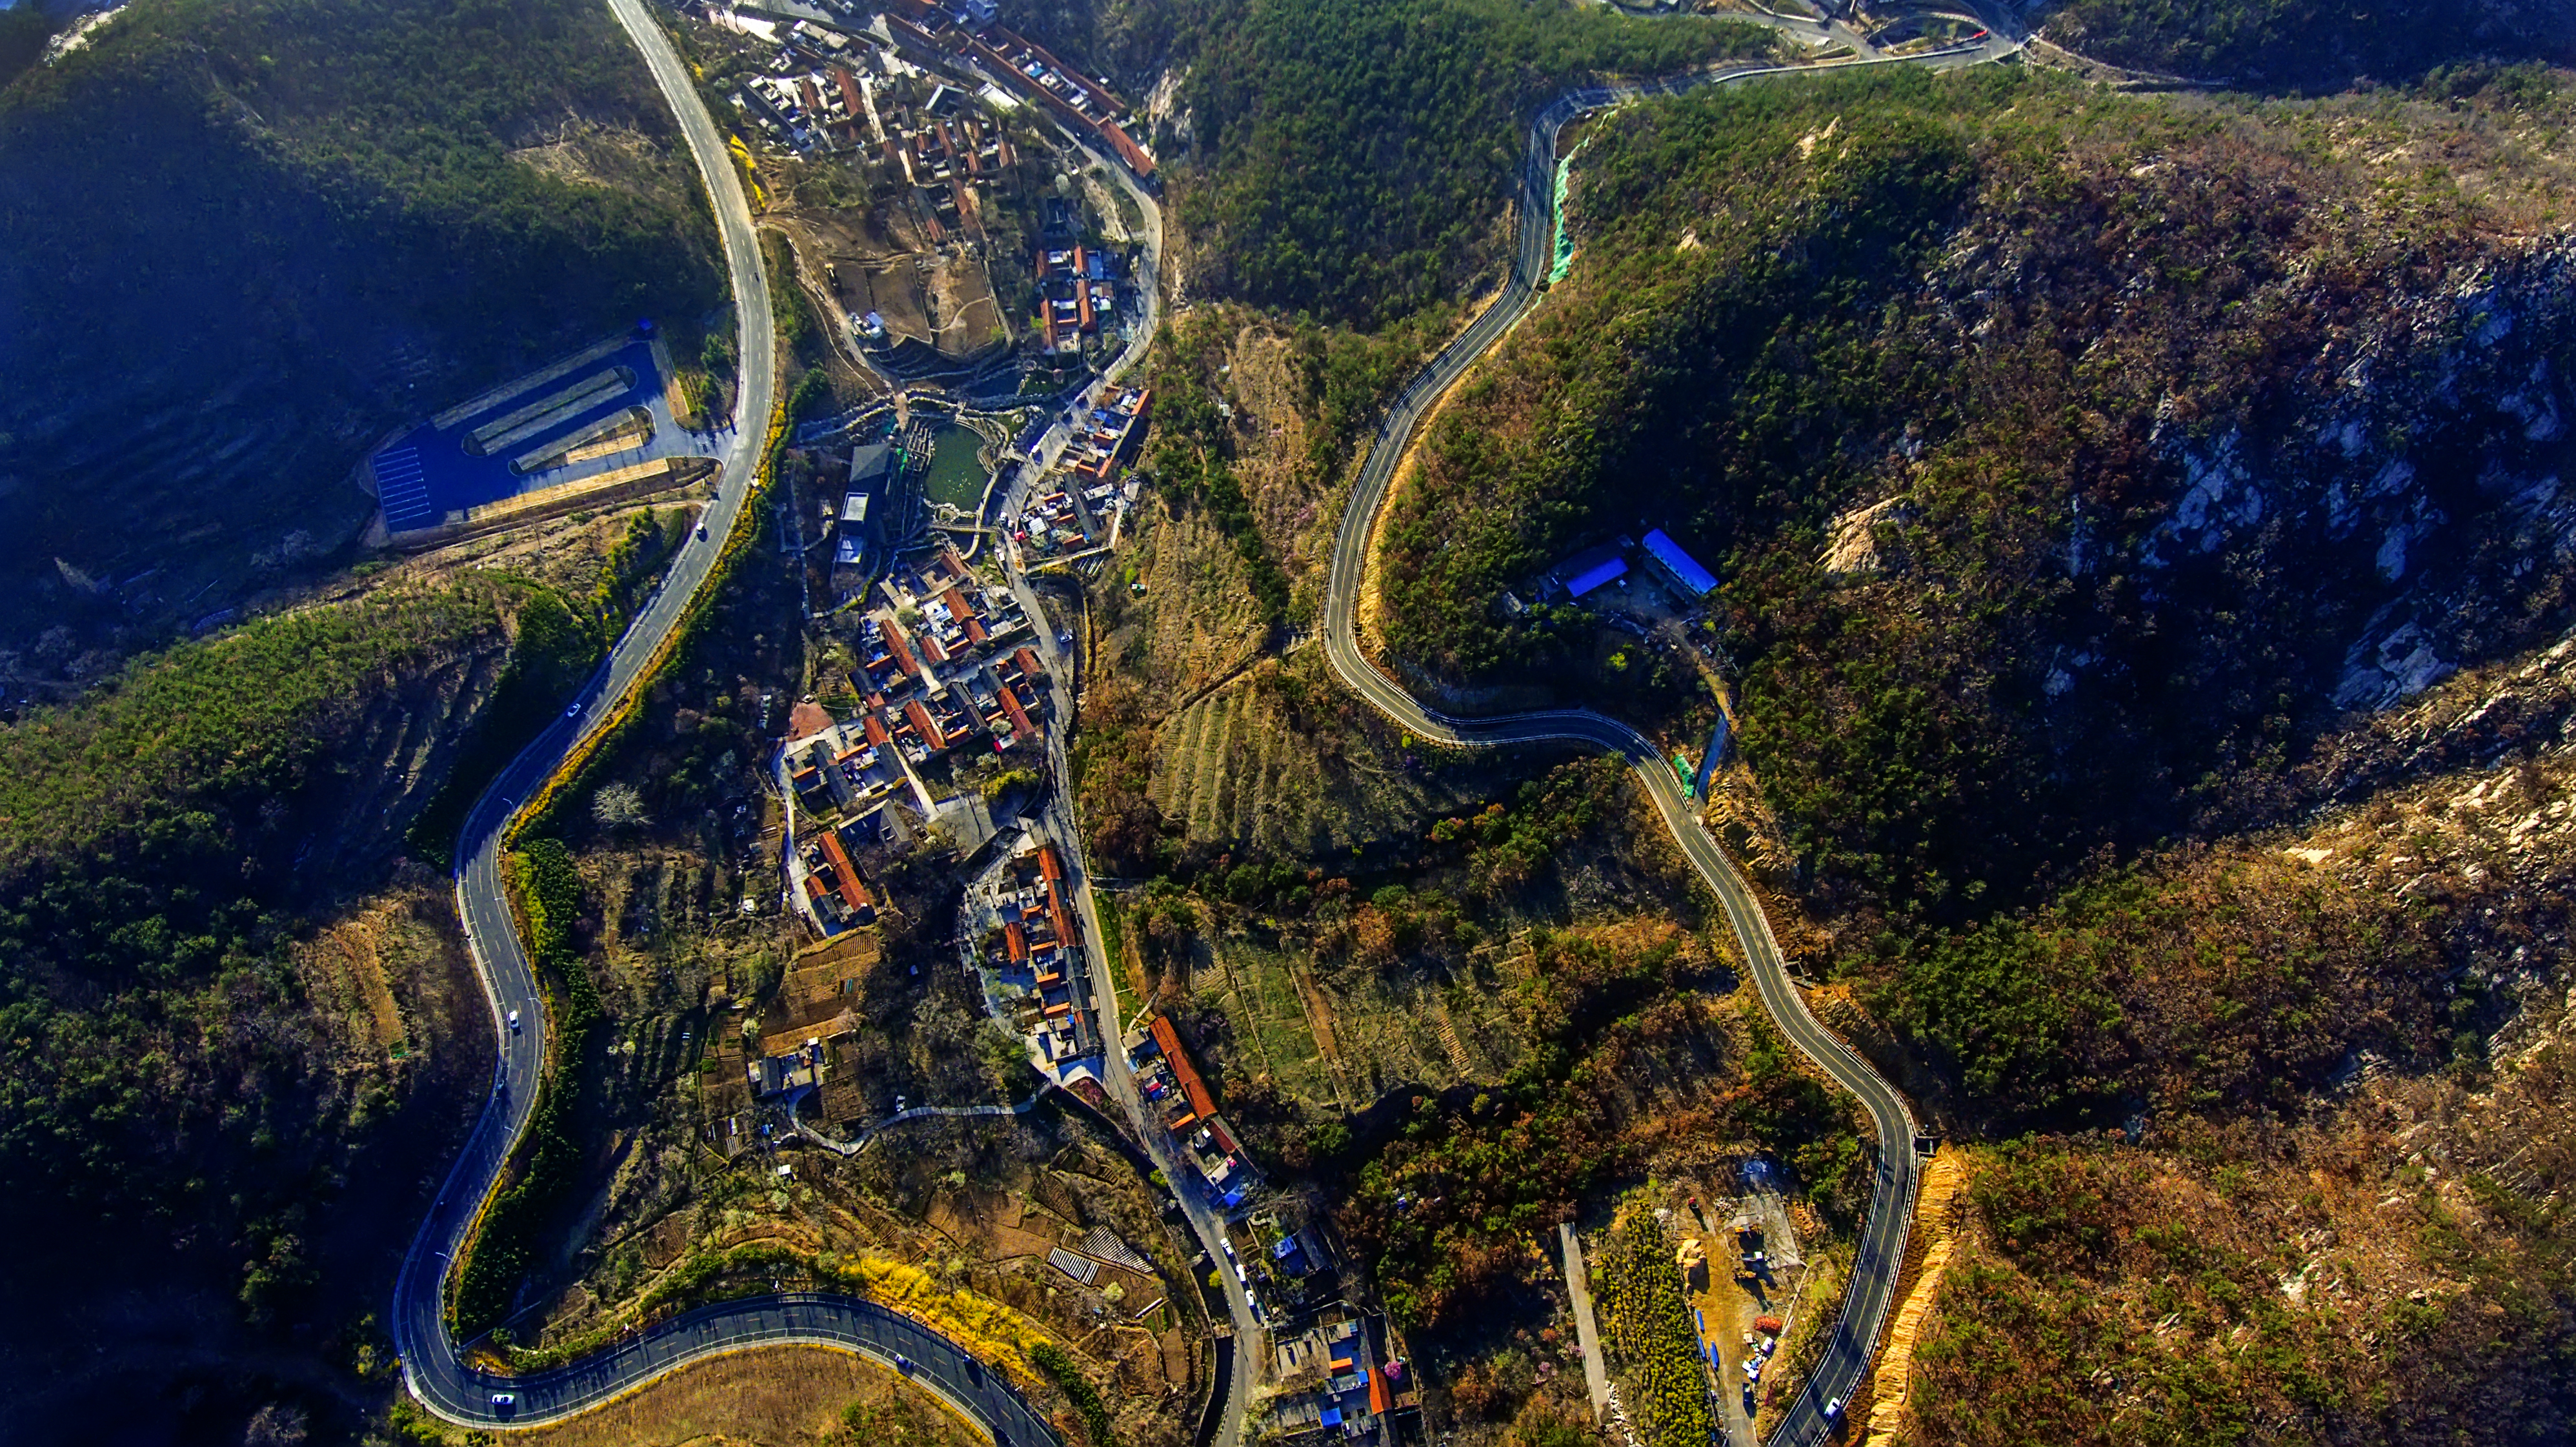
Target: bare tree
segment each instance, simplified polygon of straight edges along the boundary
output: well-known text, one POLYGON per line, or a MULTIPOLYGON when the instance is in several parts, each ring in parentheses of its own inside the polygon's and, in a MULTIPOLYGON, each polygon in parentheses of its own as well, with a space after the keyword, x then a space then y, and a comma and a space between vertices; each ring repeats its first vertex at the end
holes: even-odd
POLYGON ((602 828, 617 829, 636 827, 649 823, 649 816, 639 791, 629 784, 611 783, 600 788, 594 795, 591 809, 594 819, 602 828))

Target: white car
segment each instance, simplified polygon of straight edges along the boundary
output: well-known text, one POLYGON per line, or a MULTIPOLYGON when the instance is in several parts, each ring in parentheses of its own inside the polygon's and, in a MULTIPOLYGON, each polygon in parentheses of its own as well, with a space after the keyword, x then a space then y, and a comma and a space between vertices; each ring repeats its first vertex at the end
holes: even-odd
POLYGON ((513 1393, 502 1392, 491 1394, 490 1403, 494 1408, 508 1408, 515 1405, 515 1397, 513 1393))
POLYGON ((1840 1396, 1830 1400, 1825 1407, 1825 1417, 1829 1422, 1840 1418, 1843 1406, 1843 1400, 1840 1396))
POLYGON ((510 1010, 507 1016, 507 1022, 510 1029, 513 1033, 519 1033, 521 1026, 520 1012, 516 1010, 510 1010))

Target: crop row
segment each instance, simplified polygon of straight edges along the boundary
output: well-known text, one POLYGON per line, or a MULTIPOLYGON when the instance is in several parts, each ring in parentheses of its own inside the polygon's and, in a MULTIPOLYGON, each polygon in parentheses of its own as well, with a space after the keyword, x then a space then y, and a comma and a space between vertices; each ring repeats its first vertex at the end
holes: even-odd
POLYGON ((1703 1447, 1713 1439, 1714 1423, 1703 1356, 1671 1237, 1655 1218, 1638 1213, 1614 1229, 1601 1273, 1611 1357, 1631 1389, 1646 1447, 1703 1447))

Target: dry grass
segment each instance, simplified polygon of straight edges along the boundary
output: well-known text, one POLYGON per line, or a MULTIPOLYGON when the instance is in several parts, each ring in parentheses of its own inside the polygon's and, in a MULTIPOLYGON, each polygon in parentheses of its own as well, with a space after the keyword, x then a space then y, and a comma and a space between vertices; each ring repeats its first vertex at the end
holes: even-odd
POLYGON ((1407 762, 1399 735, 1350 700, 1324 673, 1320 654, 1309 650, 1279 666, 1265 660, 1240 679, 1165 717, 1157 731, 1147 792, 1168 819, 1181 825, 1187 840, 1285 858, 1329 859, 1362 844, 1412 837, 1438 815, 1466 810, 1510 781, 1497 760, 1481 755, 1435 767, 1407 762))
POLYGON ((866 1434, 877 1442, 967 1447, 982 1440, 936 1400, 902 1384, 892 1372, 856 1356, 820 1347, 779 1347, 753 1350, 698 1362, 621 1401, 555 1426, 501 1434, 504 1442, 532 1447, 732 1447, 802 1447, 845 1439, 842 1414, 855 1403, 872 1416, 866 1434))

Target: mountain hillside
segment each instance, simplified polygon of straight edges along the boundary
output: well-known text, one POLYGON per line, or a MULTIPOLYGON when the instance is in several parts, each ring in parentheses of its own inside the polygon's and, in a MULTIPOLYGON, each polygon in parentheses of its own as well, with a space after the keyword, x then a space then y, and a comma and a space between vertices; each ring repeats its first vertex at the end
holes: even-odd
POLYGON ((396 860, 402 826, 447 775, 463 741, 525 677, 557 697, 596 657, 590 629, 550 589, 482 573, 454 586, 408 585, 295 613, 140 661, 75 707, 35 711, 0 732, 0 1132, 0 1223, 13 1239, 50 1243, 0 1284, 0 1386, 23 1424, 152 1418, 156 1394, 179 1392, 194 1351, 255 1341, 331 1341, 344 1368, 367 1339, 362 1322, 418 1207, 419 1176, 436 1168, 479 1091, 490 1040, 442 879, 396 860), (114 1384, 130 1370, 143 1389, 126 1401, 114 1384))
POLYGON ((0 649, 26 681, 98 673, 111 658, 341 553, 373 509, 351 469, 387 430, 567 347, 657 313, 698 315, 724 297, 712 230, 665 105, 604 6, 559 0, 137 0, 78 49, 0 89, 0 343, 0 649), (513 153, 561 141, 543 169, 513 153))
POLYGON ((1639 109, 1593 127, 1575 161, 1573 272, 1434 423, 1388 526, 1379 632, 1393 657, 1452 687, 1512 686, 1615 708, 1695 744, 1673 701, 1612 686, 1596 610, 1502 603, 1578 546, 1668 527, 1721 578, 1706 642, 1733 684, 1738 740, 1781 835, 1765 878, 1797 893, 1792 948, 1838 981, 1818 1007, 1903 1082, 1927 1124, 1967 1145, 1948 1273, 1930 1285, 1909 1400, 1882 1425, 1929 1444, 2557 1440, 2576 1411, 2556 1371, 2576 1337, 2565 1218, 2566 919, 2566 631, 2575 620, 2576 260, 2565 78, 2529 68, 2392 95, 2298 102, 2112 95, 2034 74, 1894 75, 1754 88, 1639 109))
POLYGON ((2363 8, 2304 0, 2073 0, 2048 15, 2042 34, 2088 57, 2135 69, 2265 90, 2333 91, 2366 79, 2387 83, 2413 82, 2438 68, 2543 58, 2562 65, 2576 60, 2576 7, 2567 0, 2401 0, 2363 8))
POLYGON ((1928 923, 1979 916, 2114 848, 2265 818, 2276 797, 2268 778, 2342 709, 2385 704, 2464 664, 2548 637, 2567 607, 2576 238, 2566 230, 2565 95, 2482 97, 2477 109, 2124 98, 2000 70, 1948 78, 1893 74, 1739 90, 1625 114, 1599 128, 1577 161, 1575 272, 1446 411, 1389 521, 1385 633, 1393 652, 1467 682, 1532 681, 1593 693, 1589 617, 1563 608, 1509 616, 1498 597, 1584 542, 1660 524, 1718 568, 1728 652, 1741 667, 1741 742, 1829 910, 1928 923))
POLYGON ((2571 888, 2570 641, 2563 639, 2537 655, 2465 675, 2334 737, 2299 779, 2331 803, 2298 827, 2170 854, 1954 939, 1908 963, 1880 998, 1941 1057, 1962 1062, 1971 1096, 2029 1119, 2053 1096, 2110 1102, 2119 1130, 2036 1134, 1975 1154, 1954 1258, 1915 1362, 1914 1441, 1933 1443, 2560 1441, 2576 1419, 2567 1373, 2536 1367, 2576 1352, 2575 1237, 2561 1203, 2576 1174, 2568 1115, 2572 1040, 2565 958, 2571 888))

